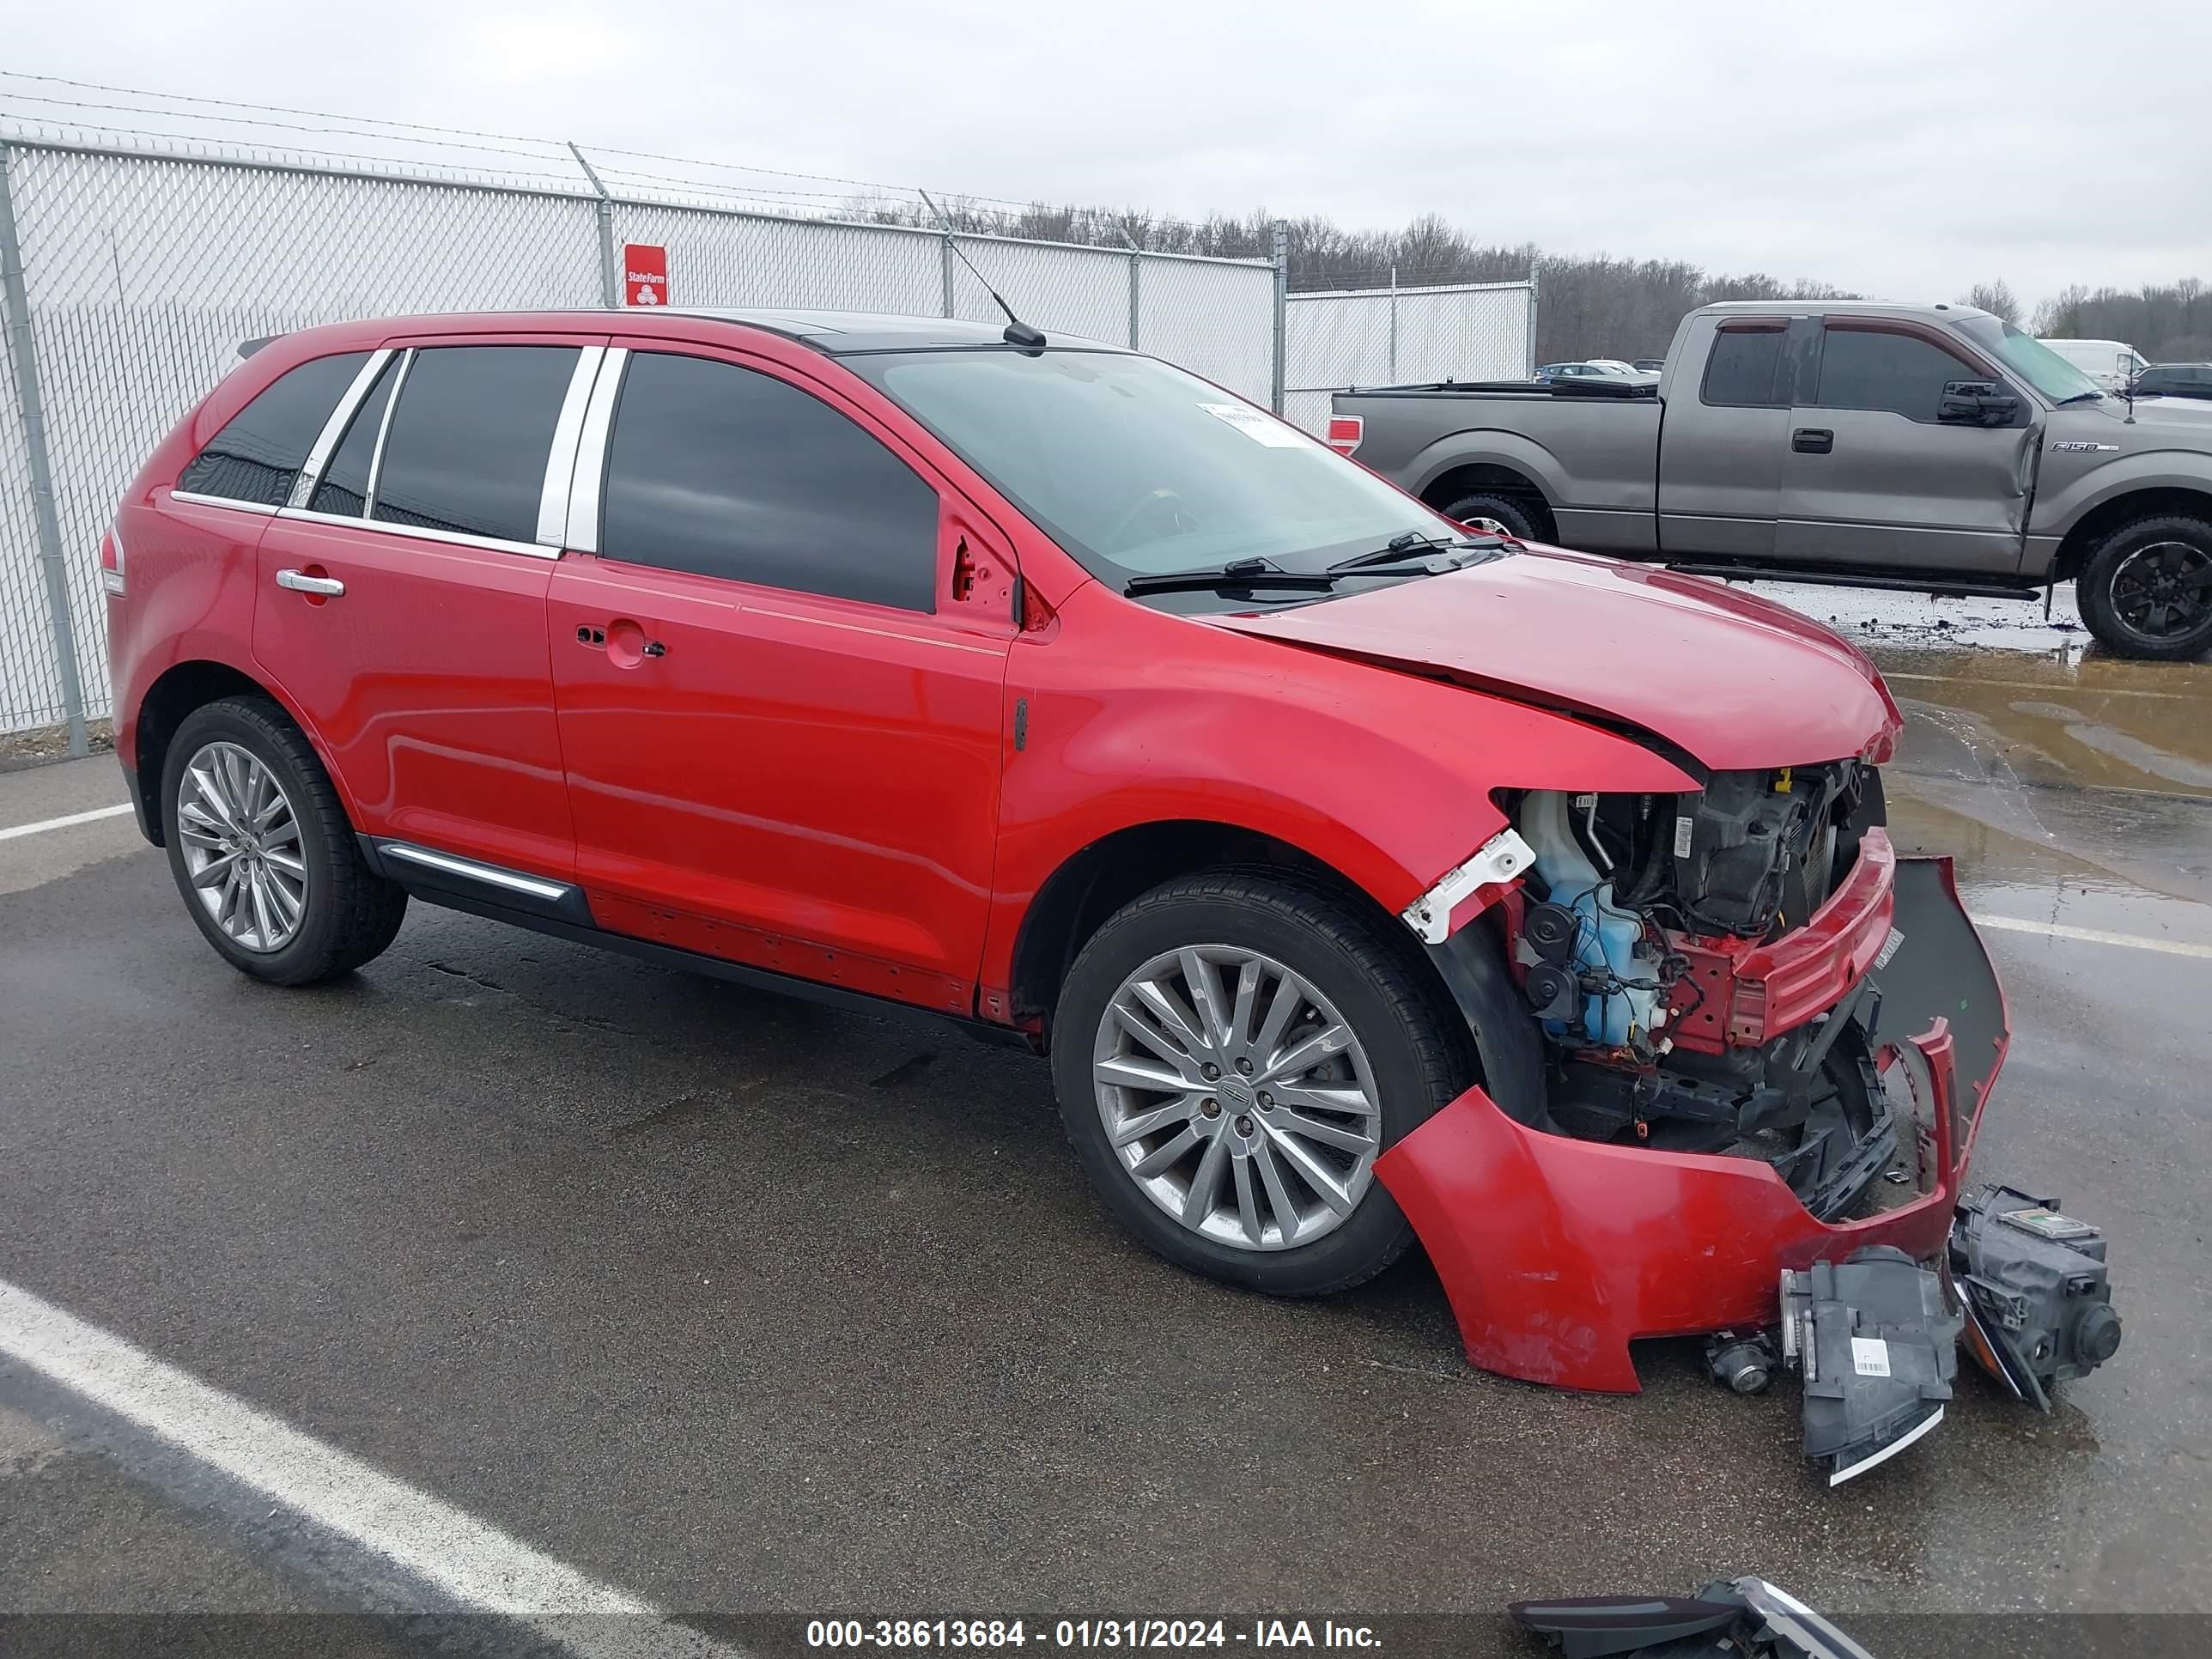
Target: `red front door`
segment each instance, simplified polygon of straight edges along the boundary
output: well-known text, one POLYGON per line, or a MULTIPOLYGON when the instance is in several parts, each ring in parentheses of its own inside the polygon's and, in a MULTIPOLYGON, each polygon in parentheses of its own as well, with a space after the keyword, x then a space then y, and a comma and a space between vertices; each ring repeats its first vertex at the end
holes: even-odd
POLYGON ((662 347, 629 351, 605 456, 603 515, 573 539, 599 542, 597 556, 573 550, 555 567, 548 604, 552 671, 578 849, 577 872, 598 921, 613 930, 905 1001, 969 1012, 981 953, 995 841, 1007 654, 1015 630, 1000 544, 902 443, 825 386, 799 386, 738 355, 662 347))

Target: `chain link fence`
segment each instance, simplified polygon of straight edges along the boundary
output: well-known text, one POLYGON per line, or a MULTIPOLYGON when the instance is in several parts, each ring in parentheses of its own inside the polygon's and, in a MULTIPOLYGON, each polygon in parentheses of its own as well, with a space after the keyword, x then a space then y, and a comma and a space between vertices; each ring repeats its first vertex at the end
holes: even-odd
POLYGON ((1328 388, 1406 374, 1484 375, 1527 345, 1525 311, 1513 345, 1498 331, 1511 305, 1488 289, 1431 289, 1401 295, 1377 354, 1361 295, 1288 295, 1284 255, 1267 263, 1038 241, 872 222, 864 208, 817 218, 659 195, 575 152, 577 179, 543 173, 493 181, 228 155, 188 154, 0 137, 0 271, 6 356, 0 417, 0 734, 64 726, 76 753, 110 703, 97 548, 118 501, 148 452, 236 362, 239 343, 334 320, 412 313, 599 307, 621 292, 620 251, 631 242, 665 247, 671 301, 684 307, 785 307, 996 319, 986 282, 1036 326, 1129 345, 1178 363, 1264 404, 1315 398, 1325 420, 1328 388))
POLYGON ((1319 434, 1328 419, 1331 393, 1364 386, 1520 378, 1534 374, 1537 288, 1529 282, 1294 293, 1286 297, 1285 416, 1306 429, 1319 434))

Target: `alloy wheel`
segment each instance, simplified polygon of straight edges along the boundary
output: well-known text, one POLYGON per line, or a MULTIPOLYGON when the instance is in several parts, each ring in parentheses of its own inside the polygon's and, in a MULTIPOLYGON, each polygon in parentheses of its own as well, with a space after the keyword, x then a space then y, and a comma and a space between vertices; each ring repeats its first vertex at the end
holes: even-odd
POLYGON ((297 934, 307 908, 307 872, 295 807, 273 771, 251 752, 235 743, 218 741, 205 744, 186 763, 179 787, 177 825, 185 864, 195 895, 225 936, 248 951, 267 953, 283 949, 297 934))
POLYGON ((1380 1099, 1365 1052, 1350 1025, 1316 986, 1275 959, 1240 946, 1196 944, 1155 957, 1126 977, 1109 1001, 1097 1033, 1092 1066, 1097 1106, 1117 1160, 1142 1192, 1182 1226, 1226 1247, 1275 1251, 1310 1243, 1334 1230, 1356 1211, 1371 1181, 1381 1136, 1380 1099))
POLYGON ((2150 543, 2130 553, 2112 575, 2110 586, 2113 611, 2129 629, 2147 641, 2161 641, 2178 639, 2200 629, 2212 617, 2212 553, 2185 541, 2164 540, 2150 543))

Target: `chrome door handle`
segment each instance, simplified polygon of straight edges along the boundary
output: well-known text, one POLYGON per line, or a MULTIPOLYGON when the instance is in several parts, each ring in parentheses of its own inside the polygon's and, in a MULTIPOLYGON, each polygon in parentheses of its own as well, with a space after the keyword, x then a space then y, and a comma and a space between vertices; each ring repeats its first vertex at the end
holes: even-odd
POLYGON ((285 568, 276 571, 275 581, 279 587, 304 593, 326 597, 343 597, 346 591, 344 583, 337 578, 308 575, 295 568, 285 568))

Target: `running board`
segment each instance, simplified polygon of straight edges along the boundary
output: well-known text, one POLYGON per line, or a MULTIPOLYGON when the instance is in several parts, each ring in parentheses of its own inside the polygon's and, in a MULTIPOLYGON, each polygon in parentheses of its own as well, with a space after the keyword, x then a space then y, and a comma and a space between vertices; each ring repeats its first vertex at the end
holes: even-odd
POLYGON ((1926 593, 1932 597, 1981 597, 2032 600, 2041 596, 2043 586, 2012 582, 1914 575, 1889 570, 1867 572, 1758 564, 1664 560, 1666 565, 1675 571, 1723 580, 1765 580, 1926 593))

